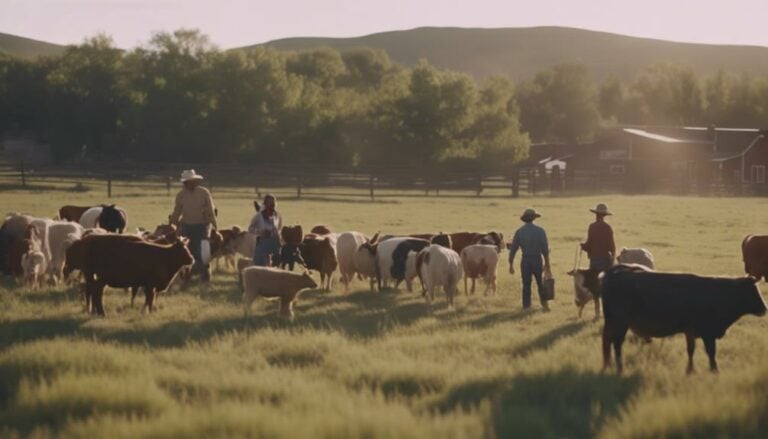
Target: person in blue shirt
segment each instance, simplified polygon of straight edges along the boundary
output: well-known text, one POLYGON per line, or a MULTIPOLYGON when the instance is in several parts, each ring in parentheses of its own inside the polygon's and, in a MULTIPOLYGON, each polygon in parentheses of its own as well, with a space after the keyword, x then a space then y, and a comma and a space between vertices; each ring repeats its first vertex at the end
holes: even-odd
POLYGON ((520 218, 525 224, 516 231, 510 246, 509 269, 510 274, 515 274, 514 259, 519 249, 522 254, 520 266, 523 290, 523 310, 531 307, 531 294, 532 278, 536 280, 541 304, 545 311, 549 310, 547 301, 542 298, 542 276, 543 272, 551 273, 550 268, 548 239, 545 230, 532 222, 542 215, 530 208, 525 210, 520 218))

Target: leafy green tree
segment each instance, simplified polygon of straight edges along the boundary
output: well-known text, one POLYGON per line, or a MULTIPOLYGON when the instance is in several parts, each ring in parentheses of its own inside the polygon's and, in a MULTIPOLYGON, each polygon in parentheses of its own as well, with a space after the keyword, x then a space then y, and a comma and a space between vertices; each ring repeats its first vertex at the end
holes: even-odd
POLYGON ((632 93, 639 97, 641 102, 640 123, 651 124, 684 125, 700 123, 702 119, 704 102, 699 80, 693 71, 689 68, 671 64, 659 64, 646 69, 634 82, 631 87, 632 93))
POLYGON ((517 98, 521 111, 520 119, 524 130, 528 132, 534 141, 552 141, 557 140, 573 142, 591 140, 599 122, 599 118, 595 88, 585 66, 581 64, 562 64, 537 74, 532 81, 521 84, 518 90, 517 98))

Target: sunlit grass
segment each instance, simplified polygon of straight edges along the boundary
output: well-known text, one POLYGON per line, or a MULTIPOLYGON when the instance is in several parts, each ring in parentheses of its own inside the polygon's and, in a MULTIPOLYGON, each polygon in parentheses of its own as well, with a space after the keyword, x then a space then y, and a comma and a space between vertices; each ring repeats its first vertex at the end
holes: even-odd
MULTIPOLYGON (((442 296, 431 313, 421 296, 403 291, 369 292, 366 282, 355 282, 350 293, 343 293, 339 282, 331 293, 309 291, 300 296, 293 323, 277 317, 277 304, 257 300, 250 316, 244 317, 234 273, 217 273, 211 286, 161 294, 156 314, 144 315, 123 290, 108 290, 105 297, 106 319, 86 317, 76 290, 61 288, 28 293, 4 278, 0 289, 0 436, 135 437, 605 437, 764 437, 768 427, 767 320, 748 316, 735 324, 718 346, 721 374, 709 375, 702 345, 696 357, 697 375, 685 376, 685 339, 676 337, 650 344, 627 343, 625 376, 600 373, 600 322, 592 322, 591 309, 578 321, 569 278, 563 274, 573 266, 576 246, 592 218, 587 210, 600 200, 609 203, 618 246, 645 246, 654 253, 659 269, 733 275, 741 275, 740 241, 745 234, 764 231, 768 208, 756 199, 687 198, 666 196, 622 196, 525 199, 429 197, 414 193, 370 202, 363 197, 326 202, 319 195, 306 200, 280 198, 278 207, 287 223, 328 224, 336 231, 407 233, 498 230, 511 237, 523 208, 531 204, 544 214, 539 222, 549 231, 558 296, 551 313, 521 311, 519 278, 506 274, 506 253, 499 266, 499 295, 492 297, 459 295, 455 312, 448 309, 442 296)), ((102 191, 83 192, 2 192, 3 209, 52 216, 60 205, 105 202, 102 191)), ((160 189, 143 196, 117 196, 112 200, 129 209, 129 227, 151 227, 165 221, 173 198, 160 189)), ((252 189, 214 191, 222 225, 246 224, 252 213, 252 189)))

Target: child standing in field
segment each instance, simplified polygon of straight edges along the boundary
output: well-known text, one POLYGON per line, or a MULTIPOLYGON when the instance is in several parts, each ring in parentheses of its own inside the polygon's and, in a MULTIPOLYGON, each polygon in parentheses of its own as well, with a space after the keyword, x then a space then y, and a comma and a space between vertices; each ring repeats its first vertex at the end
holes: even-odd
POLYGON ((605 221, 605 217, 613 214, 609 211, 606 204, 600 203, 593 209, 589 210, 596 215, 596 221, 589 226, 587 241, 581 244, 581 249, 587 252, 590 262, 590 269, 604 271, 610 268, 613 264, 616 252, 613 230, 609 224, 605 221))
POLYGON ((509 267, 510 274, 515 274, 514 261, 517 251, 521 250, 522 256, 520 266, 522 282, 523 309, 529 309, 531 305, 531 296, 532 278, 536 280, 540 301, 543 309, 548 311, 549 307, 543 295, 542 276, 543 272, 551 273, 550 265, 548 241, 545 230, 532 222, 542 216, 531 208, 525 210, 520 218, 525 224, 516 231, 510 246, 509 267))
POLYGON ((264 197, 263 207, 259 211, 256 203, 257 212, 250 222, 248 231, 257 235, 257 244, 255 248, 253 259, 254 264, 258 266, 268 266, 274 263, 279 259, 280 243, 280 230, 282 227, 282 221, 280 216, 276 209, 276 199, 273 195, 269 194, 264 197))

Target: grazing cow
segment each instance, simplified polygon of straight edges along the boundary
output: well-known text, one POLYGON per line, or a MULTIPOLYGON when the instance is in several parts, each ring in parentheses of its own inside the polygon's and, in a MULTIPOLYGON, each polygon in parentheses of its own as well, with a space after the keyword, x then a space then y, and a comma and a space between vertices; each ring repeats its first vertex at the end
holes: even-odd
POLYGON ((452 249, 458 253, 460 253, 466 247, 473 244, 482 244, 495 245, 500 254, 504 247, 503 238, 503 234, 498 232, 490 232, 485 234, 468 232, 457 232, 450 235, 452 243, 452 249))
POLYGON ((436 288, 442 287, 446 295, 449 307, 453 308, 455 295, 458 291, 458 283, 463 275, 462 264, 459 254, 452 250, 435 244, 432 244, 420 252, 421 262, 419 269, 422 278, 426 289, 425 297, 430 305, 434 301, 436 288))
POLYGON ((363 233, 353 231, 341 233, 338 237, 337 242, 337 255, 341 277, 346 292, 349 288, 349 284, 353 279, 357 272, 355 268, 354 261, 355 254, 360 246, 367 241, 367 237, 363 233))
POLYGON ((307 234, 299 247, 300 253, 308 270, 316 270, 320 272, 321 278, 321 287, 327 291, 330 291, 332 282, 332 274, 338 266, 338 262, 334 244, 330 236, 320 236, 313 234, 307 234))
POLYGON ((617 258, 617 262, 621 264, 635 264, 644 266, 652 270, 655 270, 655 265, 654 258, 651 252, 643 248, 629 248, 623 247, 617 258))
POLYGON ((318 288, 317 283, 312 279, 308 272, 301 274, 291 272, 275 268, 253 266, 244 269, 242 273, 244 294, 243 293, 244 312, 248 314, 251 304, 257 295, 268 298, 275 298, 280 300, 280 309, 279 314, 284 317, 293 318, 293 304, 301 290, 318 288))
POLYGON ((374 291, 374 285, 377 278, 377 256, 378 240, 379 234, 377 233, 369 240, 367 240, 359 246, 353 257, 353 262, 355 270, 358 274, 364 278, 368 278, 370 283, 370 290, 374 291))
POLYGON ((596 269, 575 269, 568 272, 568 275, 573 277, 574 282, 575 304, 578 308, 578 317, 581 318, 585 306, 592 300, 594 300, 595 314, 595 320, 599 319, 601 314, 601 283, 599 276, 603 271, 596 269))
POLYGON ((417 252, 430 245, 429 241, 421 239, 404 237, 393 238, 377 243, 376 257, 377 273, 376 273, 378 289, 381 291, 388 286, 391 279, 396 281, 395 289, 399 286, 400 282, 405 279, 407 258, 410 251, 415 251, 417 252))
POLYGON ((603 347, 604 369, 610 366, 612 344, 615 352, 617 371, 621 373, 623 366, 621 349, 628 328, 641 337, 666 337, 680 332, 686 335, 688 358, 688 373, 693 372, 693 358, 696 338, 702 338, 709 358, 710 370, 714 372, 718 369, 716 358, 716 340, 724 336, 727 329, 743 315, 750 314, 761 316, 766 313, 766 305, 755 284, 755 278, 729 278, 707 277, 688 274, 651 272, 639 265, 618 265, 606 271, 603 278, 602 289, 605 322, 603 332, 603 347))
POLYGON ((747 274, 758 279, 762 278, 768 282, 768 235, 747 235, 742 242, 742 253, 744 265, 744 269, 747 274))
POLYGON ((72 222, 78 222, 84 213, 93 206, 86 206, 88 207, 80 206, 67 205, 59 208, 59 218, 62 220, 72 222))
POLYGON ((113 233, 122 233, 125 229, 127 221, 127 215, 124 209, 111 205, 103 205, 95 207, 89 209, 83 213, 79 221, 82 226, 86 228, 94 228, 99 227, 113 233))
POLYGON ((474 244, 464 248, 460 253, 464 275, 465 296, 469 293, 467 287, 468 279, 472 280, 471 293, 475 294, 476 278, 482 278, 486 286, 484 294, 488 295, 489 289, 495 296, 497 289, 496 273, 499 256, 497 249, 494 245, 480 244, 474 244))
POLYGON ((287 268, 293 272, 296 262, 306 267, 306 263, 303 259, 299 250, 299 246, 303 238, 303 230, 301 225, 295 225, 293 226, 283 226, 280 231, 281 239, 283 243, 280 250, 279 261, 279 267, 283 269, 287 268))
POLYGON ((66 253, 66 249, 75 241, 81 238, 84 230, 80 224, 75 222, 65 222, 59 221, 50 225, 48 230, 49 246, 51 253, 51 262, 48 266, 47 272, 50 277, 50 281, 55 285, 62 280, 62 271, 65 263, 66 253))
POLYGON ((144 288, 145 300, 144 308, 150 312, 154 311, 154 302, 157 291, 166 291, 179 271, 184 267, 192 264, 194 260, 186 245, 186 240, 182 240, 170 245, 160 245, 146 242, 135 236, 109 234, 88 236, 72 244, 66 252, 67 258, 64 270, 64 276, 68 276, 74 269, 79 269, 84 275, 86 282, 86 301, 88 309, 93 303, 93 313, 104 316, 103 299, 104 286, 109 286, 117 288, 144 288))
POLYGON ((26 249, 21 258, 21 264, 23 272, 23 282, 26 287, 30 289, 35 290, 41 286, 43 275, 46 269, 45 258, 44 254, 37 248, 32 239, 25 239, 22 244, 26 249))

